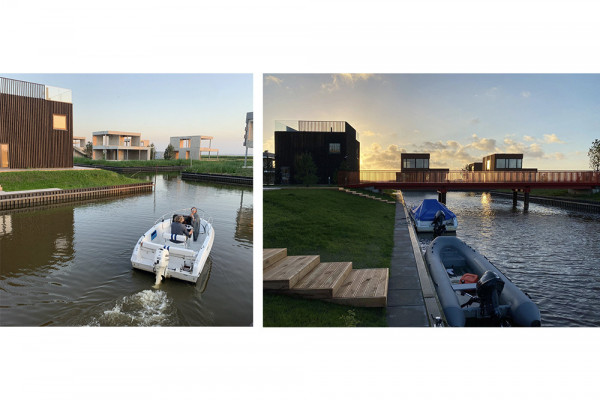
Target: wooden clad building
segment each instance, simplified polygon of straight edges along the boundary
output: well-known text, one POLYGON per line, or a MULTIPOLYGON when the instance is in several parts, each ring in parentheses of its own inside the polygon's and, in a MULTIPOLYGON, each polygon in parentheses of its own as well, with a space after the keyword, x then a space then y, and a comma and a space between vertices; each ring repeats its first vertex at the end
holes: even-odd
POLYGON ((275 134, 275 164, 277 172, 276 183, 297 183, 295 177, 296 173, 295 168, 296 158, 304 153, 310 154, 317 168, 318 184, 336 183, 339 171, 360 171, 360 144, 356 139, 356 131, 351 125, 344 121, 295 121, 291 123, 277 122, 275 134))
POLYGON ((4 78, 0 78, 0 168, 68 168, 73 166, 73 109, 69 90, 51 87, 39 84, 4 78))

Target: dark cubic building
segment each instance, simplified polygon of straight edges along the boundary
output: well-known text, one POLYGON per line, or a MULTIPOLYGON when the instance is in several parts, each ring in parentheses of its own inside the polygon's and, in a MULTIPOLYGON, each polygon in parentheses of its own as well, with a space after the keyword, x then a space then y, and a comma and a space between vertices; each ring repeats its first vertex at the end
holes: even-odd
POLYGON ((429 170, 430 153, 401 153, 401 171, 405 172, 420 171, 424 171, 429 170))
POLYGON ((338 171, 350 171, 358 173, 360 169, 360 144, 356 139, 356 131, 351 125, 344 121, 277 121, 275 131, 275 164, 277 171, 277 184, 298 183, 295 179, 296 172, 295 167, 296 158, 304 153, 310 154, 317 168, 318 184, 337 183, 338 171))
POLYGON ((0 78, 0 168, 57 168, 73 166, 73 110, 70 90, 47 86, 39 84, 4 78, 0 78))
POLYGON ((496 153, 484 157, 483 160, 482 171, 537 171, 537 169, 523 169, 522 166, 523 154, 514 153, 496 153))

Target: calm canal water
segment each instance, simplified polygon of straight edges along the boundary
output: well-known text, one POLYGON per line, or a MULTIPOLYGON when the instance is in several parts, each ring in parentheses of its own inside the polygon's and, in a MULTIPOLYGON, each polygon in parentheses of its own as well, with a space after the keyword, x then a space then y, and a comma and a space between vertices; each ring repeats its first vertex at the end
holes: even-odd
POLYGON ((252 320, 253 197, 251 188, 181 181, 178 174, 158 174, 154 193, 137 195, 0 214, 0 326, 251 326, 252 320), (195 285, 173 279, 164 280, 157 289, 153 289, 155 278, 153 274, 132 269, 130 258, 137 240, 163 214, 195 205, 213 219, 215 238, 211 253, 203 273, 195 285))
MULTIPOLYGON (((542 316, 542 326, 600 326, 600 234, 600 215, 573 211, 530 203, 529 212, 524 212, 521 200, 515 210, 512 206, 512 199, 488 193, 448 192, 447 205, 457 216, 459 223, 457 236, 486 257, 522 290, 527 292, 538 306, 542 316)), ((406 205, 418 205, 423 198, 437 198, 437 193, 403 191, 406 205)), ((420 234, 419 239, 423 253, 432 239, 432 235, 420 234)))

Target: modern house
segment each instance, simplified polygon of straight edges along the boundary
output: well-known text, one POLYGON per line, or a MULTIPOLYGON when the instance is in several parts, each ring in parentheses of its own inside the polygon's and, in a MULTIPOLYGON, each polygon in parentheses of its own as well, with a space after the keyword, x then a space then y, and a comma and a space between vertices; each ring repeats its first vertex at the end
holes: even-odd
POLYGON ((396 181, 409 181, 413 182, 418 181, 429 181, 431 177, 431 173, 441 174, 448 173, 450 169, 438 168, 430 168, 430 153, 401 153, 401 172, 396 172, 396 181))
POLYGON ((210 158, 211 153, 216 153, 218 159, 218 149, 211 148, 212 140, 215 137, 207 136, 195 135, 197 136, 182 136, 170 137, 170 143, 174 149, 174 159, 184 159, 201 160, 202 156, 202 152, 208 153, 208 157, 210 158), (208 147, 202 147, 202 141, 208 141, 209 143, 208 147))
POLYGON ((318 184, 337 183, 338 172, 345 171, 358 173, 360 169, 360 144, 356 139, 356 130, 345 121, 276 121, 275 134, 275 159, 277 183, 298 183, 295 177, 297 172, 295 168, 296 159, 303 154, 309 154, 317 168, 318 184))
POLYGON ((113 131, 98 131, 92 133, 92 141, 93 147, 92 158, 95 160, 104 159, 113 161, 136 160, 150 160, 151 149, 148 144, 149 140, 141 140, 141 133, 113 131))
POLYGON ((474 162, 467 165, 467 171, 472 172, 484 171, 483 170, 483 162, 474 162))
POLYGON ((275 182, 275 154, 267 151, 266 149, 263 153, 263 185, 273 185, 275 182))
POLYGON ((73 115, 72 94, 70 90, 34 83, 4 78, 0 78, 0 168, 69 168, 73 166, 73 115))
POLYGON ((537 171, 537 168, 523 169, 522 166, 523 154, 513 153, 496 153, 483 157, 482 171, 537 171))
POLYGON ((253 112, 248 112, 246 115, 246 122, 244 140, 245 154, 244 163, 244 167, 246 167, 246 163, 248 152, 248 148, 253 148, 253 112))
POLYGON ((86 145, 86 138, 84 137, 77 136, 73 136, 73 157, 87 157, 87 155, 85 151, 86 145))

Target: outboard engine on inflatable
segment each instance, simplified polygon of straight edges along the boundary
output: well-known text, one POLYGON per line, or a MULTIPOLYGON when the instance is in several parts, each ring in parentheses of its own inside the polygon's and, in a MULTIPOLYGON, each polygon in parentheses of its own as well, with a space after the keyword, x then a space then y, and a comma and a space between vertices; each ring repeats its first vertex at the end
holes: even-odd
POLYGON ((445 218, 445 214, 442 210, 438 210, 435 215, 434 219, 432 223, 434 227, 433 229, 433 233, 434 237, 435 238, 445 233, 446 229, 445 222, 444 224, 445 218))
POLYGON ((476 287, 476 296, 479 298, 481 314, 484 316, 500 319, 501 315, 499 307, 499 297, 504 287, 504 283, 500 277, 493 271, 486 271, 478 281, 476 287))

